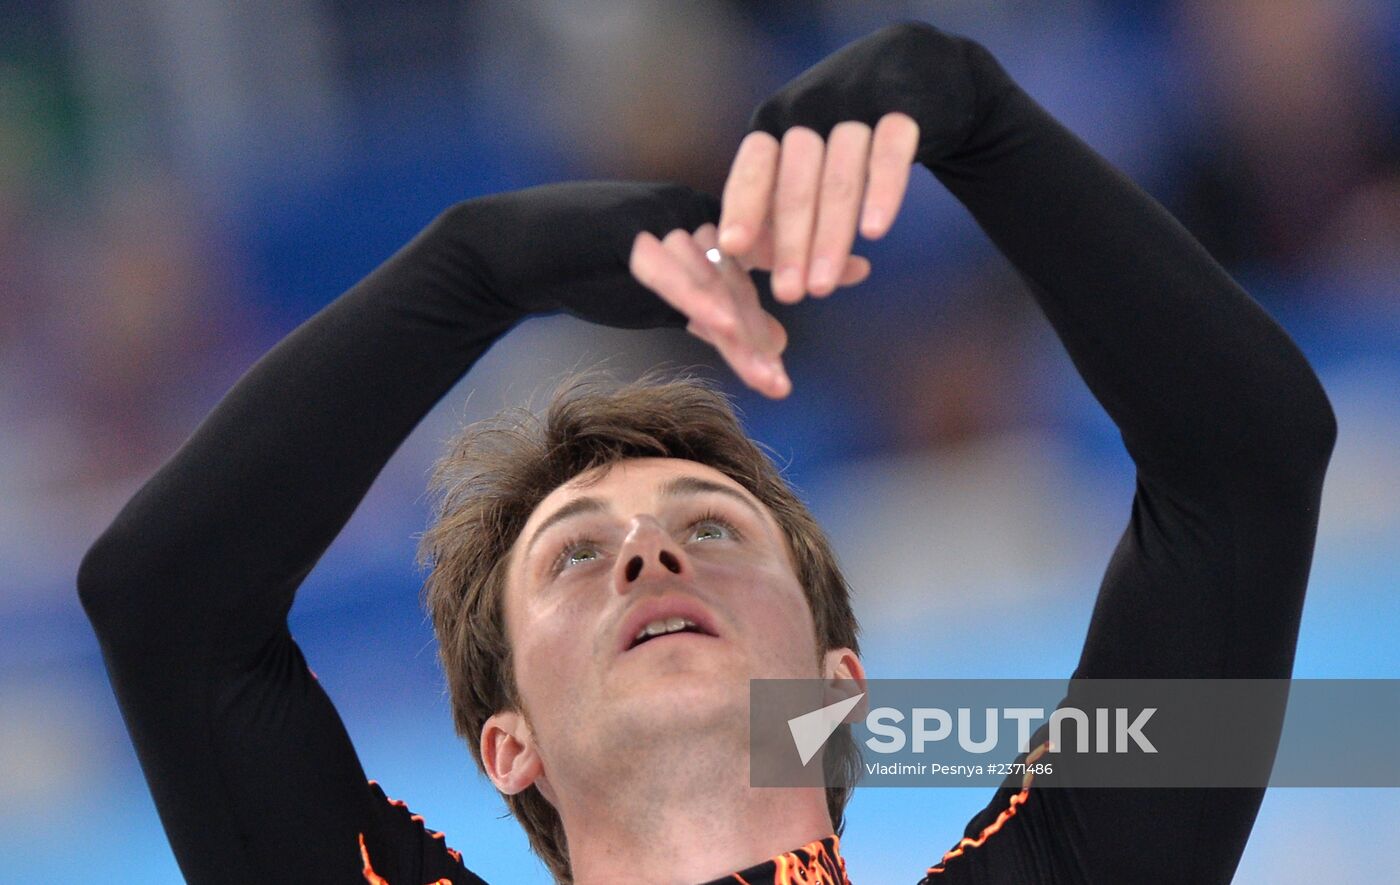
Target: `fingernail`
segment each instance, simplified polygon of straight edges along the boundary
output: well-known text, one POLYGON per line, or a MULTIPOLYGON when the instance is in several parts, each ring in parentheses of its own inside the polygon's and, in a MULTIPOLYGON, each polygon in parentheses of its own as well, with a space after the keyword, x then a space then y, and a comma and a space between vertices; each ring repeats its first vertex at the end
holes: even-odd
POLYGON ((773 370, 773 385, 779 396, 785 396, 791 389, 791 382, 779 364, 775 361, 773 370))
POLYGON ((727 250, 736 247, 741 238, 743 233, 743 228, 739 225, 731 223, 725 226, 719 234, 718 239, 720 246, 727 250))
POLYGON ((809 278, 809 285, 813 291, 830 289, 834 284, 834 278, 831 272, 831 262, 825 258, 816 258, 812 265, 809 278))
POLYGON ((801 294, 802 283, 800 274, 796 268, 789 265, 780 269, 773 283, 775 294, 783 294, 795 297, 801 294))
POLYGON ((868 210, 865 214, 863 222, 863 233, 868 236, 874 235, 883 229, 884 219, 883 213, 878 210, 868 210))
POLYGON ((776 383, 779 375, 779 371, 771 359, 759 355, 756 361, 757 372, 756 374, 759 381, 766 386, 771 386, 776 383))

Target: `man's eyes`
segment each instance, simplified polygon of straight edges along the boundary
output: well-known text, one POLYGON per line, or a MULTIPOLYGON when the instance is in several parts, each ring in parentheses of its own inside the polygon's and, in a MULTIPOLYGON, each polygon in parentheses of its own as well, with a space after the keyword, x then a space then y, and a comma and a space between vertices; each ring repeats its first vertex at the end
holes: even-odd
POLYGON ((565 568, 597 559, 601 554, 594 542, 583 540, 568 542, 564 547, 556 561, 554 571, 556 573, 565 568))
MULTIPOLYGON (((743 536, 730 520, 711 512, 703 514, 690 522, 687 526, 686 542, 711 542, 723 540, 740 540, 743 536)), ((603 545, 591 538, 577 537, 565 543, 553 563, 552 573, 557 575, 563 570, 600 559, 603 554, 603 545)))
POLYGON ((689 527, 689 540, 707 540, 729 538, 737 541, 740 537, 740 533, 731 522, 715 513, 707 513, 693 521, 689 527))

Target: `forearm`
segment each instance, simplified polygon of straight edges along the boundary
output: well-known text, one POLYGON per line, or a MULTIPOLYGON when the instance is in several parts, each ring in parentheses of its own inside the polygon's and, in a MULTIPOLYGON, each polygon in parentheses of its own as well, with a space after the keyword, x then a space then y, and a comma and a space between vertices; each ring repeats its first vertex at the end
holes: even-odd
POLYGON ((386 461, 423 416, 518 317, 491 295, 489 279, 464 236, 465 214, 460 208, 445 213, 402 250, 277 345, 243 377, 174 457, 141 489, 85 557, 78 582, 85 607, 107 643, 139 642, 148 617, 194 627, 255 620, 269 630, 285 617, 296 587, 342 527, 386 461))
MULTIPOLYGON (((1036 105, 980 47, 965 42, 977 102, 966 140, 928 164, 1025 278, 1081 375, 1117 425, 1139 471, 1130 519, 1099 591, 1075 678, 1287 678, 1291 672, 1316 529, 1322 478, 1336 431, 1331 409, 1314 373, 1288 336, 1160 205, 1036 105)), ((1033 791, 995 850, 963 862, 964 881, 997 881, 1004 870, 1023 869, 1029 857, 1088 881, 1229 881, 1247 841, 1262 790, 1046 789, 1033 791)), ((994 815, 1006 806, 1004 793, 987 808, 994 815)), ((986 811, 968 829, 987 823, 986 811)))
POLYGON ((287 630, 286 617, 298 585, 349 517, 388 458, 429 409, 522 313, 504 304, 475 247, 482 239, 472 204, 462 204, 445 213, 406 247, 278 344, 241 379, 180 450, 135 496, 85 557, 79 576, 80 596, 99 636, 113 687, 173 849, 190 881, 332 880, 360 878, 359 838, 374 846, 382 870, 420 858, 381 798, 373 795, 344 727, 287 630))
POLYGON ((1139 468, 1169 481, 1227 482, 1261 473, 1319 480, 1336 431, 1330 408, 1314 373, 1289 337, 1161 206, 1051 117, 1021 90, 982 47, 964 40, 964 59, 975 97, 966 139, 931 158, 928 164, 1023 275, 1086 382, 1119 427, 1139 468))
POLYGON ((1322 481, 1336 432, 1331 407, 1312 369, 1289 337, 1161 206, 1041 109, 976 44, 964 43, 977 106, 966 140, 929 165, 1021 272, 1087 384, 1118 426, 1140 474, 1130 522, 1101 587, 1077 676, 1287 677, 1291 667, 1316 530, 1322 481))

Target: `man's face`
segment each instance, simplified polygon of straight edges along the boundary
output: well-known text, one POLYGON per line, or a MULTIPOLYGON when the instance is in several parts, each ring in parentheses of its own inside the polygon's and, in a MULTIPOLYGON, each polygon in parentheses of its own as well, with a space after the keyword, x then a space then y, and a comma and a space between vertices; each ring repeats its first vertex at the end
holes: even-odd
POLYGON ((792 566, 783 534, 769 511, 739 484, 711 467, 678 458, 631 459, 581 475, 551 492, 532 513, 510 554, 504 613, 523 705, 549 767, 648 741, 746 726, 749 678, 803 678, 819 676, 813 618, 792 566), (641 632, 674 628, 679 622, 688 625, 680 632, 637 638, 641 632))

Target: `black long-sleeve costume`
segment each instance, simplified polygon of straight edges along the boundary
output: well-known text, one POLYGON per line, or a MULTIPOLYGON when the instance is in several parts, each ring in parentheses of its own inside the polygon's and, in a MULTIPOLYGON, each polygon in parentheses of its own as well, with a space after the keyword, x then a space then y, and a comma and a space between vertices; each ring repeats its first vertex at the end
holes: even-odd
MULTIPOLYGON (((494 291, 501 267, 482 257, 476 200, 449 210, 403 250, 284 340, 246 375, 184 446, 131 501, 83 560, 79 595, 97 631, 116 694, 181 868, 194 882, 479 882, 437 835, 366 780, 347 733, 288 632, 286 617, 297 587, 341 528, 387 459, 428 410, 526 311, 494 291)), ((1138 471, 1131 518, 1102 584, 1078 670, 1078 677, 1286 677, 1290 672, 1315 533, 1322 479, 1336 432, 1330 406, 1306 361, 1286 335, 1164 210, 1031 101, 977 44, 958 40, 965 90, 945 89, 951 141, 919 157, 962 202, 1023 275, 1085 380, 1117 424, 1138 471)), ((967 839, 927 872, 927 882, 1216 882, 1231 878, 1263 791, 1005 789, 968 825, 967 839)), ((841 865, 834 837, 794 856, 834 875, 841 865)), ((773 881, 785 864, 769 861, 723 881, 773 881)), ((551 230, 541 248, 566 254, 563 236, 551 230)))

